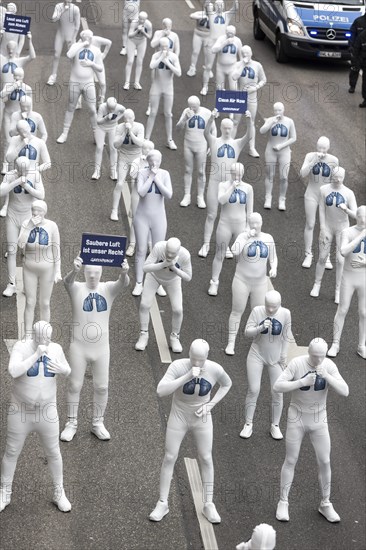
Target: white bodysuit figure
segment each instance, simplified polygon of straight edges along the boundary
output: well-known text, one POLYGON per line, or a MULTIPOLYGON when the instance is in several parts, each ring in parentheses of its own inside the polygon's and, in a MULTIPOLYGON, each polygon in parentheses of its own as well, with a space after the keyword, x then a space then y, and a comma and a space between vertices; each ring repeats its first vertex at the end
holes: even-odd
POLYGON ((344 325, 345 319, 349 309, 353 294, 356 292, 358 297, 359 329, 358 344, 357 353, 364 359, 366 359, 366 287, 365 283, 366 265, 366 206, 364 205, 358 208, 356 212, 356 225, 343 230, 340 237, 340 252, 344 259, 344 266, 341 280, 339 305, 334 319, 333 330, 333 338, 332 345, 328 352, 328 356, 334 357, 338 354, 340 347, 340 341, 344 325))
MULTIPOLYGON (((252 59, 252 50, 248 45, 244 45, 241 50, 241 55, 242 59, 233 66, 231 74, 231 78, 236 84, 236 91, 247 91, 247 109, 250 111, 254 125, 252 138, 249 143, 249 155, 255 158, 259 158, 259 154, 256 150, 255 145, 255 122, 258 105, 258 91, 265 85, 267 81, 265 73, 262 64, 252 59)), ((233 137, 236 136, 237 129, 242 118, 242 114, 234 114, 234 126, 233 137)))
POLYGON ((157 53, 160 48, 160 42, 161 38, 167 37, 169 41, 169 50, 174 53, 179 57, 180 53, 180 42, 178 34, 172 30, 173 21, 169 18, 164 18, 162 21, 162 29, 155 31, 152 39, 150 45, 153 49, 154 47, 157 53))
POLYGON ((252 343, 247 358, 246 368, 247 366, 248 389, 245 404, 245 423, 239 437, 250 438, 253 431, 253 420, 260 391, 263 368, 267 366, 270 381, 272 401, 271 414, 272 421, 270 429, 270 433, 274 440, 284 439, 279 426, 282 413, 283 403, 283 394, 273 391, 273 385, 286 366, 288 346, 290 342, 294 342, 291 326, 291 314, 289 310, 281 306, 281 295, 273 289, 265 294, 264 305, 254 307, 248 319, 245 330, 245 336, 252 339, 252 343))
POLYGON ((39 299, 40 319, 50 322, 50 301, 54 284, 62 280, 61 271, 61 258, 60 237, 57 223, 44 218, 47 212, 47 204, 42 200, 35 200, 31 206, 32 217, 22 223, 21 229, 18 240, 18 245, 23 255, 23 272, 24 292, 26 301, 24 315, 25 336, 29 338, 32 328, 37 298, 38 284, 39 286, 39 299))
POLYGON ((114 221, 118 221, 118 209, 123 186, 132 163, 137 156, 141 155, 142 146, 144 139, 144 128, 143 124, 136 122, 134 112, 130 109, 126 109, 123 114, 123 122, 118 125, 115 133, 114 146, 118 152, 118 164, 117 175, 118 179, 113 192, 113 201, 110 219, 114 221))
POLYGON ((269 132, 269 136, 265 152, 266 173, 265 182, 265 199, 264 208, 270 209, 272 205, 272 196, 273 184, 277 163, 279 170, 279 177, 280 181, 279 192, 278 209, 282 211, 286 211, 286 196, 288 184, 288 175, 290 167, 291 157, 291 151, 290 146, 297 140, 295 125, 291 118, 284 116, 284 106, 282 102, 278 102, 273 105, 274 112, 274 116, 268 118, 259 130, 261 134, 265 134, 269 132))
POLYGON ((356 215, 357 205, 355 196, 352 190, 344 185, 345 171, 343 167, 335 167, 331 173, 330 183, 321 187, 320 191, 319 208, 319 220, 320 224, 319 243, 319 257, 316 265, 315 276, 315 281, 310 294, 313 298, 319 296, 321 284, 324 273, 326 261, 329 255, 333 239, 335 236, 336 244, 336 276, 335 303, 339 304, 339 298, 340 288, 344 259, 340 251, 340 238, 342 230, 349 227, 349 216, 355 219, 356 215))
POLYGON ((18 341, 13 348, 10 357, 8 371, 14 380, 9 405, 6 446, 1 468, 0 511, 10 504, 12 491, 12 485, 18 458, 28 435, 32 432, 38 433, 46 457, 54 488, 53 501, 60 511, 67 512, 71 510, 71 505, 65 494, 63 486, 63 464, 59 446, 59 423, 56 400, 57 385, 56 380, 58 374, 65 376, 70 375, 70 367, 60 345, 51 341, 52 329, 51 325, 42 320, 34 324, 32 338, 25 341, 18 341))
POLYGON ((240 53, 242 46, 242 42, 236 35, 236 27, 230 24, 226 29, 226 33, 218 38, 212 47, 212 53, 217 54, 216 67, 216 89, 226 89, 225 80, 227 79, 228 83, 228 87, 231 91, 236 89, 236 84, 231 75, 233 67, 240 57, 240 53))
POLYGON ((202 48, 203 48, 204 60, 204 66, 206 63, 206 53, 208 50, 208 41, 211 45, 209 20, 208 15, 208 5, 211 3, 210 0, 205 0, 203 7, 203 10, 194 12, 190 14, 190 18, 196 21, 196 26, 193 32, 192 45, 192 52, 190 66, 187 72, 188 76, 192 77, 196 75, 196 67, 198 58, 202 48))
POLYGON ((180 341, 180 331, 183 319, 183 309, 182 290, 181 285, 182 281, 189 282, 192 277, 192 267, 190 254, 187 249, 181 246, 181 242, 176 238, 170 238, 169 240, 156 243, 144 264, 143 269, 146 274, 144 287, 142 293, 139 311, 140 323, 140 336, 135 346, 135 350, 142 351, 146 348, 149 336, 148 331, 150 311, 155 295, 160 285, 167 291, 172 308, 172 328, 169 341, 171 349, 175 353, 182 353, 182 347, 180 341))
POLYGON ((130 168, 131 192, 131 201, 128 216, 131 220, 129 244, 126 250, 126 256, 133 256, 135 252, 136 242, 135 232, 133 223, 135 214, 139 200, 139 195, 137 189, 137 178, 139 171, 145 168, 148 168, 147 156, 149 152, 153 150, 155 147, 153 142, 149 140, 144 140, 142 146, 142 154, 133 161, 130 168))
POLYGON ((232 19, 239 10, 239 1, 235 0, 231 9, 225 12, 224 0, 215 0, 213 8, 211 4, 208 6, 207 11, 209 22, 209 36, 205 46, 206 51, 205 60, 205 64, 203 74, 203 85, 200 94, 205 96, 208 92, 208 87, 209 81, 212 76, 212 70, 215 58, 215 54, 213 53, 212 49, 216 42, 219 38, 225 36, 227 27, 229 26, 232 19))
POLYGON ((79 31, 81 19, 79 7, 70 0, 64 0, 63 2, 56 4, 51 20, 53 23, 57 23, 57 28, 54 45, 54 57, 52 67, 52 72, 47 82, 48 85, 54 85, 56 81, 58 68, 61 55, 64 44, 66 44, 68 51, 75 42, 79 31))
MULTIPOLYGON (((105 66, 104 61, 109 52, 112 45, 112 41, 106 38, 97 35, 93 35, 91 45, 99 49, 103 63, 102 66, 102 71, 96 71, 94 77, 98 82, 99 86, 98 97, 98 106, 105 101, 106 89, 106 79, 105 66)), ((81 97, 80 95, 76 109, 80 109, 82 105, 81 104, 81 97)), ((82 43, 82 39, 81 37, 77 43, 82 43)))
POLYGON ((281 521, 289 521, 288 504, 288 499, 303 438, 308 433, 315 452, 318 469, 318 477, 322 498, 318 511, 330 522, 339 522, 340 518, 330 501, 331 486, 330 445, 326 405, 329 386, 340 395, 346 397, 349 393, 349 389, 333 361, 326 358, 327 348, 326 342, 319 337, 310 342, 307 355, 300 356, 292 359, 275 383, 273 388, 275 392, 292 393, 287 418, 286 441, 286 457, 281 471, 280 494, 280 500, 277 507, 276 518, 281 521))
POLYGON ((164 37, 159 40, 159 51, 153 54, 150 64, 150 69, 153 69, 152 82, 150 90, 149 99, 151 107, 151 111, 148 118, 146 128, 146 139, 150 139, 158 110, 161 96, 163 97, 164 107, 165 126, 167 141, 167 147, 173 150, 177 149, 172 137, 172 110, 174 98, 174 85, 173 87, 174 76, 181 77, 181 68, 178 56, 169 47, 169 42, 170 38, 164 37))
POLYGON ((276 542, 276 532, 273 527, 268 524, 263 523, 258 525, 254 528, 250 541, 240 543, 236 546, 236 550, 275 550, 276 542))
POLYGON ((124 0, 123 10, 122 15, 122 48, 119 55, 126 55, 127 51, 128 35, 129 28, 132 21, 134 19, 138 16, 140 9, 140 0, 124 0))
MULTIPOLYGON (((183 207, 189 206, 191 202, 191 191, 193 170, 195 166, 198 173, 197 182, 197 206, 200 208, 205 208, 206 204, 204 200, 204 195, 206 179, 205 171, 207 152, 207 142, 204 136, 204 132, 211 115, 210 110, 200 105, 200 99, 196 96, 190 96, 187 101, 188 107, 184 109, 180 118, 176 126, 178 130, 184 129, 184 158, 185 162, 184 185, 184 196, 179 205, 183 207)), ((216 138, 216 127, 213 123, 211 126, 211 134, 216 138)))
POLYGON ((330 146, 330 142, 327 137, 323 136, 317 140, 317 151, 309 153, 305 157, 303 164, 300 170, 300 176, 308 181, 304 197, 304 201, 306 221, 304 233, 304 238, 305 258, 302 264, 303 268, 310 268, 313 260, 312 246, 313 244, 313 235, 317 212, 320 199, 320 187, 326 184, 329 184, 332 170, 339 165, 338 158, 328 153, 330 146))
POLYGON ((171 480, 181 444, 187 432, 192 432, 197 450, 203 488, 203 506, 202 513, 212 523, 220 523, 221 519, 213 502, 214 470, 212 456, 213 428, 211 411, 225 396, 230 389, 232 381, 221 365, 208 359, 209 345, 205 340, 197 339, 192 342, 189 353, 189 358, 176 360, 169 367, 157 388, 157 393, 160 398, 173 394, 171 409, 166 431, 165 452, 160 475, 160 498, 149 517, 150 521, 160 521, 169 511, 168 502, 171 480), (214 397, 211 398, 211 391, 216 383, 220 386, 214 397))
POLYGON ((61 144, 66 142, 72 122, 79 97, 82 95, 90 112, 90 121, 93 133, 97 127, 96 116, 96 92, 94 80, 94 76, 96 72, 102 72, 104 69, 102 54, 99 47, 92 45, 93 36, 93 32, 89 30, 85 30, 80 33, 82 42, 75 43, 71 46, 66 55, 72 61, 69 85, 69 103, 65 114, 63 130, 56 142, 61 144))
POLYGON ((262 224, 262 216, 258 213, 252 213, 248 219, 249 228, 238 236, 231 249, 233 254, 237 259, 236 269, 232 284, 232 309, 229 320, 229 331, 228 344, 225 350, 226 355, 234 355, 235 351, 235 343, 240 324, 241 318, 245 310, 249 296, 252 311, 256 306, 264 305, 264 300, 268 285, 267 276, 267 268, 268 262, 270 267, 269 274, 269 278, 275 278, 277 274, 277 269, 278 261, 274 239, 270 234, 261 232, 262 224))
POLYGON ((14 41, 17 44, 16 55, 20 56, 24 45, 25 39, 25 35, 16 33, 8 32, 5 31, 4 26, 5 14, 14 15, 17 13, 17 8, 16 4, 12 3, 8 3, 5 7, 0 6, 0 54, 6 55, 7 51, 7 46, 10 41, 14 41))
POLYGON ((11 137, 8 149, 6 155, 6 160, 11 167, 17 157, 27 157, 30 162, 30 170, 34 172, 34 177, 40 178, 42 173, 43 172, 51 168, 51 161, 47 146, 44 140, 32 134, 31 127, 28 121, 24 120, 21 120, 16 123, 16 131, 18 135, 11 137))
POLYGON ((106 137, 108 138, 109 155, 110 177, 113 181, 117 180, 117 151, 114 145, 114 143, 117 125, 126 109, 124 106, 118 103, 116 98, 110 96, 105 102, 101 103, 98 110, 97 117, 97 127, 95 133, 96 146, 95 157, 95 169, 91 179, 96 180, 100 179, 103 153, 106 137))
POLYGON ((70 345, 69 353, 71 369, 67 394, 67 411, 68 420, 59 438, 63 441, 71 441, 77 430, 77 422, 80 394, 83 385, 86 368, 89 363, 92 370, 94 391, 93 400, 93 415, 91 432, 100 440, 110 440, 110 435, 104 425, 104 415, 108 399, 109 367, 110 356, 109 337, 109 321, 112 305, 115 299, 129 283, 128 271, 129 267, 127 261, 122 262, 120 276, 116 281, 100 282, 103 267, 92 265, 85 265, 84 270, 85 282, 76 282, 76 278, 82 267, 82 259, 78 256, 74 261, 73 270, 65 276, 64 283, 70 298, 72 307, 73 335, 70 345))
POLYGON ((211 127, 217 115, 218 111, 213 109, 211 116, 206 125, 204 133, 207 142, 211 152, 211 163, 207 193, 207 215, 204 230, 204 241, 202 246, 198 253, 199 256, 206 257, 210 248, 210 242, 218 210, 218 187, 220 182, 227 180, 230 175, 230 169, 233 164, 238 162, 239 156, 245 146, 249 141, 252 135, 253 127, 249 111, 245 112, 249 120, 248 129, 246 133, 242 138, 232 139, 233 121, 227 118, 222 119, 220 127, 221 131, 221 136, 217 137, 211 134, 211 127))
POLYGON ((37 199, 44 200, 44 190, 41 178, 34 177, 34 171, 30 171, 30 161, 25 157, 18 157, 15 162, 15 169, 6 174, 0 186, 0 197, 4 196, 8 197, 8 204, 6 222, 7 263, 8 273, 8 284, 6 288, 3 292, 3 296, 10 297, 16 292, 16 287, 15 283, 16 275, 16 263, 17 245, 22 223, 30 218, 32 214, 31 209, 32 203, 37 199))
POLYGON ((253 212, 253 189, 251 185, 242 181, 244 173, 244 166, 240 163, 234 163, 230 169, 230 179, 226 181, 220 182, 218 190, 218 201, 221 205, 220 216, 216 231, 216 251, 212 267, 212 275, 208 292, 209 295, 214 296, 218 295, 219 279, 227 249, 232 239, 236 239, 247 227, 247 220, 253 212))
POLYGON ((128 35, 127 44, 127 61, 125 69, 125 83, 123 87, 127 91, 130 87, 131 74, 136 51, 136 65, 135 72, 134 89, 141 90, 142 88, 140 82, 143 64, 147 46, 147 40, 152 38, 152 25, 148 18, 148 14, 142 10, 135 19, 132 20, 128 35))
POLYGON ((170 175, 168 171, 160 168, 162 157, 161 153, 157 150, 153 150, 148 153, 147 158, 148 168, 144 168, 138 173, 137 180, 137 190, 140 197, 134 218, 134 227, 136 239, 136 250, 135 261, 136 283, 132 295, 137 296, 141 295, 143 288, 143 267, 145 262, 149 239, 151 233, 152 246, 165 239, 167 227, 167 223, 165 207, 165 199, 171 199, 173 193, 170 175))

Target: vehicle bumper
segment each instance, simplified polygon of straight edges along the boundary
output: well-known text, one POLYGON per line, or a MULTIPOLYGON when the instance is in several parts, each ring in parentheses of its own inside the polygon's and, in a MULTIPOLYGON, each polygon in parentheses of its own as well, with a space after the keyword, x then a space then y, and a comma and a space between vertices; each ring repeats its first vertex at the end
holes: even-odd
POLYGON ((290 57, 295 57, 319 59, 348 60, 352 58, 349 50, 348 43, 345 44, 340 42, 334 43, 325 42, 325 41, 301 37, 282 35, 284 52, 290 57))

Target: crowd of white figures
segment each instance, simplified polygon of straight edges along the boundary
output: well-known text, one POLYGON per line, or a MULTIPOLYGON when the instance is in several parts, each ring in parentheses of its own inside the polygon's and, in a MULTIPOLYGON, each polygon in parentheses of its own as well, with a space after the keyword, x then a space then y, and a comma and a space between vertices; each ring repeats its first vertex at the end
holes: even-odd
MULTIPOLYGON (((184 133, 183 152, 185 166, 181 207, 190 206, 193 174, 197 174, 197 207, 207 211, 200 257, 208 255, 220 203, 221 207, 216 232, 216 247, 207 294, 217 296, 224 258, 236 257, 236 268, 232 286, 232 308, 228 324, 227 355, 234 355, 236 338, 249 296, 251 308, 244 335, 253 340, 247 357, 246 419, 240 437, 250 438, 263 368, 268 367, 272 398, 271 436, 277 440, 283 438, 280 428, 284 392, 291 392, 286 439, 286 456, 281 473, 277 520, 289 521, 288 498, 302 439, 308 432, 316 455, 321 496, 319 511, 330 522, 341 521, 330 501, 331 481, 329 432, 325 417, 328 387, 347 397, 348 387, 331 358, 338 354, 343 326, 354 292, 358 293, 359 319, 358 354, 366 360, 365 327, 366 205, 358 207, 353 191, 344 184, 345 171, 330 150, 330 139, 320 135, 314 151, 307 154, 299 173, 306 183, 303 269, 312 267, 313 233, 319 209, 319 254, 311 296, 318 298, 325 269, 332 269, 329 252, 334 238, 337 253, 335 299, 338 304, 331 347, 320 337, 310 342, 307 354, 287 362, 288 345, 293 340, 290 311, 282 306, 280 293, 268 290, 267 272, 272 279, 277 275, 276 237, 262 231, 262 216, 253 210, 253 187, 244 181, 245 166, 238 160, 246 144, 250 157, 259 157, 254 141, 258 91, 267 84, 263 66, 252 58, 251 47, 242 43, 232 22, 239 9, 238 0, 226 11, 223 0, 203 3, 202 10, 189 15, 195 23, 188 77, 195 77, 201 49, 204 57, 201 96, 207 96, 210 79, 214 78, 217 90, 247 91, 246 134, 236 138, 241 114, 221 119, 219 132, 215 122, 220 113, 201 106, 199 97, 191 95, 175 127, 184 133), (211 170, 206 190, 206 158, 220 169, 211 170), (314 421, 313 409, 315 401, 323 421, 314 421)), ((1 124, 5 149, 0 195, 6 199, 1 211, 6 228, 8 283, 2 295, 9 298, 16 294, 16 262, 18 246, 22 255, 25 300, 24 335, 12 350, 8 372, 14 378, 5 452, 1 468, 0 510, 9 505, 16 463, 28 433, 38 431, 54 484, 54 502, 62 512, 72 509, 64 491, 59 439, 70 443, 77 431, 79 398, 87 365, 92 367, 94 391, 92 433, 101 440, 111 439, 103 421, 108 398, 109 358, 109 319, 113 300, 130 284, 128 260, 124 259, 118 280, 101 283, 102 267, 84 265, 85 282, 75 281, 83 266, 82 257, 75 258, 72 270, 62 279, 71 302, 74 333, 67 361, 60 345, 51 341, 50 301, 54 284, 62 280, 58 224, 46 218, 47 208, 41 174, 52 167, 43 115, 33 110, 32 89, 24 80, 36 55, 30 31, 27 35, 28 55, 22 54, 25 36, 4 31, 4 18, 18 11, 15 3, 0 8, 1 124), (59 422, 47 422, 47 415, 28 415, 25 423, 21 413, 24 402, 30 412, 56 402, 56 373, 68 376, 66 426, 59 436, 59 422), (84 327, 94 324, 100 328, 98 338, 84 338, 84 327), (33 323, 39 294, 39 320, 33 323)), ((52 21, 56 28, 52 69, 47 85, 54 86, 64 45, 70 62, 69 99, 58 144, 67 142, 75 110, 86 105, 95 142, 95 164, 92 180, 101 179, 103 151, 109 151, 110 178, 115 182, 110 219, 118 222, 120 197, 128 179, 131 187, 131 202, 127 212, 132 221, 126 256, 135 256, 135 283, 132 295, 141 297, 139 309, 140 333, 134 348, 142 352, 148 344, 150 311, 156 293, 169 297, 173 314, 169 343, 173 353, 181 353, 180 331, 183 319, 182 282, 192 280, 191 254, 176 237, 167 238, 165 202, 173 197, 170 173, 161 167, 163 156, 151 140, 159 104, 163 98, 167 148, 177 150, 173 137, 174 79, 181 77, 180 40, 170 18, 164 18, 155 32, 146 12, 140 10, 140 0, 125 0, 122 17, 122 56, 126 56, 124 89, 141 90, 140 78, 143 69, 152 71, 146 127, 135 119, 135 113, 107 95, 106 59, 113 42, 88 30, 80 31, 80 9, 70 0, 55 5, 52 21), (143 64, 149 41, 154 51, 148 66, 143 64), (130 79, 135 62, 135 78, 130 79)), ((231 379, 219 364, 208 359, 209 343, 199 338, 191 343, 188 358, 173 361, 156 389, 159 396, 174 395, 166 432, 166 450, 161 470, 160 497, 149 519, 158 522, 167 514, 170 483, 181 443, 188 430, 194 434, 204 490, 203 513, 212 524, 222 521, 213 502, 212 420, 210 413, 231 388, 231 379), (211 391, 217 383, 219 389, 212 398, 211 391)), ((292 144, 297 140, 294 120, 285 115, 284 103, 275 102, 272 115, 265 119, 259 133, 269 135, 265 151, 265 209, 272 209, 273 185, 278 165, 279 176, 278 209, 285 212, 292 144)), ((276 531, 264 523, 255 528, 251 541, 239 544, 238 549, 274 549, 276 531)))

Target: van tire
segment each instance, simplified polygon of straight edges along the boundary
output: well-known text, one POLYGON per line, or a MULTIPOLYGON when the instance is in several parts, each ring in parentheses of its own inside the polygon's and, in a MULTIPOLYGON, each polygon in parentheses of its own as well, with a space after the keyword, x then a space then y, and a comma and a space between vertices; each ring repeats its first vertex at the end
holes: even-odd
POLYGON ((276 61, 279 63, 284 63, 288 62, 289 59, 284 50, 283 41, 283 40, 282 36, 280 32, 277 32, 276 36, 275 49, 275 53, 276 61))
POLYGON ((257 10, 254 11, 253 30, 253 35, 256 40, 264 40, 265 36, 265 34, 260 27, 259 19, 257 10))

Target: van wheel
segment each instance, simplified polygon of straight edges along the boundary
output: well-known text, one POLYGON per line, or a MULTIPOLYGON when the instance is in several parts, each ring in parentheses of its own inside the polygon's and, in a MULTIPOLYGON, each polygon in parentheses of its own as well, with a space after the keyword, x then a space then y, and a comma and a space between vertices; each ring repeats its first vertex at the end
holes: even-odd
POLYGON ((288 62, 289 59, 284 50, 283 41, 282 35, 278 32, 276 36, 275 50, 275 54, 276 60, 279 63, 284 63, 288 62))
POLYGON ((265 34, 260 27, 258 14, 257 9, 254 13, 253 30, 253 34, 255 39, 258 40, 264 40, 265 36, 265 34))

